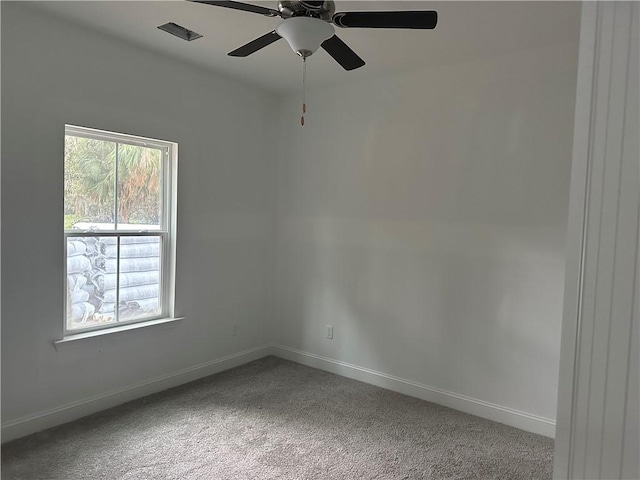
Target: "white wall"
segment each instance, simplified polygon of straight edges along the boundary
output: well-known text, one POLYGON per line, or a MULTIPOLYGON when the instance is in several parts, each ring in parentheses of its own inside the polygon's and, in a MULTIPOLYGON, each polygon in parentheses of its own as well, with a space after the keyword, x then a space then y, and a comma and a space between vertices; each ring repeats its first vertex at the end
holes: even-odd
POLYGON ((273 134, 269 121, 275 105, 259 92, 175 61, 46 16, 24 3, 2 2, 2 297, 2 415, 4 424, 35 416, 69 404, 105 394, 265 344, 265 327, 271 313, 271 293, 274 203, 273 188, 274 157, 266 146, 273 134), (179 143, 177 284, 176 314, 187 319, 168 328, 140 331, 83 342, 58 352, 52 342, 61 338, 63 323, 63 144, 65 123, 174 141, 179 143), (239 334, 232 337, 232 323, 239 323, 239 334))
POLYGON ((277 240, 277 330, 282 346, 312 354, 292 356, 298 359, 323 357, 361 367, 453 394, 537 416, 552 427, 538 430, 552 435, 556 408, 569 184, 578 42, 576 42, 445 66, 318 91, 309 85, 305 128, 298 127, 300 102, 293 98, 282 107, 277 240), (325 324, 334 325, 334 340, 325 339, 325 324))

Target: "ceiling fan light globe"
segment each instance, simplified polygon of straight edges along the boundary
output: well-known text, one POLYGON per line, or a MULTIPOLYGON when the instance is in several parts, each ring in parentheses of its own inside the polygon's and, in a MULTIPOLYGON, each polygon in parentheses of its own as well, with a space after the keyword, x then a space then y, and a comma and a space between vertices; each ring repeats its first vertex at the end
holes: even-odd
POLYGON ((333 26, 329 23, 316 18, 302 17, 292 17, 285 20, 276 28, 276 32, 287 41, 293 51, 304 58, 308 57, 315 52, 324 41, 332 37, 335 31, 333 26))

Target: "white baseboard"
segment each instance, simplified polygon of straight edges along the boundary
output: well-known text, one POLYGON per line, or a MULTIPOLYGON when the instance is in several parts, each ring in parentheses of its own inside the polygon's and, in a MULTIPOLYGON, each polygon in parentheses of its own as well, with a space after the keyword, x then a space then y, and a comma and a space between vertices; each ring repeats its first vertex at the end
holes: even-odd
POLYGON ((18 438, 49 428, 69 422, 94 413, 119 405, 132 400, 193 381, 258 359, 272 354, 272 346, 264 345, 191 367, 169 374, 158 377, 114 391, 78 401, 49 410, 10 421, 2 424, 2 443, 18 438))
POLYGON ((180 385, 250 362, 269 355, 273 355, 305 365, 323 370, 445 406, 464 412, 538 434, 553 438, 555 434, 555 421, 473 398, 446 391, 355 365, 287 347, 279 345, 264 345, 149 380, 114 391, 75 402, 43 412, 16 419, 2 424, 2 443, 75 420, 138 398, 180 385))
POLYGON ((494 404, 470 397, 446 391, 394 376, 355 365, 287 347, 279 345, 273 345, 272 354, 288 360, 374 385, 410 396, 418 398, 527 431, 553 438, 555 434, 555 421, 550 419, 494 404))

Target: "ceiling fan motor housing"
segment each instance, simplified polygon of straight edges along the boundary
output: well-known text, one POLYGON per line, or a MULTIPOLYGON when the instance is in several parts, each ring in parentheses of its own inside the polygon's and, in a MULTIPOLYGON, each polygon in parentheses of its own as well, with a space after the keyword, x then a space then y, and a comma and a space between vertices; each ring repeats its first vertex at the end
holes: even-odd
POLYGON ((303 16, 318 18, 325 21, 330 22, 335 12, 335 6, 333 0, 280 0, 278 3, 278 8, 283 18, 303 16))

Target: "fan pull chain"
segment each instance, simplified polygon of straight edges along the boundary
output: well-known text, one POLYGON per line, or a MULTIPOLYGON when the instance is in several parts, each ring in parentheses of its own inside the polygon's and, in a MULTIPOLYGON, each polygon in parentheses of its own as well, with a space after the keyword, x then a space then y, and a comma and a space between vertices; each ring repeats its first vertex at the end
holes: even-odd
POLYGON ((306 112, 306 57, 303 57, 303 74, 302 91, 303 89, 302 96, 302 113, 300 121, 302 127, 305 123, 304 115, 306 112))

